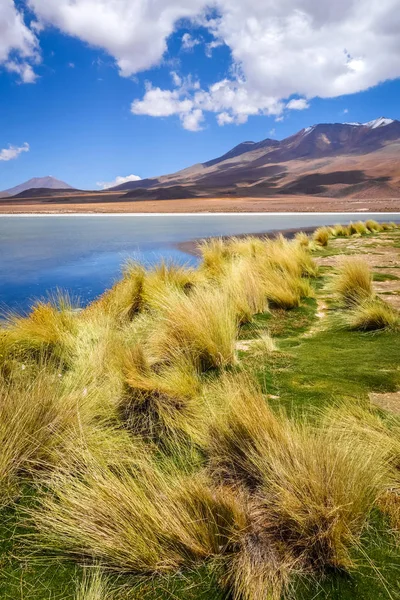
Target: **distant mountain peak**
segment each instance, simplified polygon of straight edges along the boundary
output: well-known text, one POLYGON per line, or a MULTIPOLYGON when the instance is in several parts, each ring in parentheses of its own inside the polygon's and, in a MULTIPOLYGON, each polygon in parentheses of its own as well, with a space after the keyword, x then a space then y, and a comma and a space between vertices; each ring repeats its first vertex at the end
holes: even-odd
POLYGON ((74 189, 73 187, 63 181, 57 179, 51 176, 47 176, 43 177, 35 177, 28 180, 27 181, 7 190, 4 190, 4 192, 11 196, 13 196, 30 189, 35 189, 39 188, 48 189, 74 189))
POLYGON ((364 126, 371 127, 369 128, 374 129, 392 124, 394 121, 393 119, 382 117, 380 117, 376 119, 366 123, 364 123, 364 126))

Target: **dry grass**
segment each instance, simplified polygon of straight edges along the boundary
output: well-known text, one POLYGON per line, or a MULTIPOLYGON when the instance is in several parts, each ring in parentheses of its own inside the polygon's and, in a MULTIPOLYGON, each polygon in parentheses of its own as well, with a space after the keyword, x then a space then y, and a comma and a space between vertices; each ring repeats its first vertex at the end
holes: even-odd
POLYGON ((216 287, 210 285, 194 289, 189 296, 176 292, 171 292, 160 299, 159 307, 160 313, 159 328, 154 332, 150 341, 156 355, 164 359, 168 359, 177 352, 181 352, 192 361, 194 365, 201 370, 223 367, 235 363, 235 342, 237 337, 238 325, 236 308, 228 295, 216 287))
POLYGON ((330 287, 333 292, 344 305, 351 307, 373 297, 372 276, 368 264, 362 258, 350 258, 346 257, 342 261, 334 278, 330 287))
POLYGON ((86 570, 82 581, 79 583, 75 597, 75 600, 111 600, 112 597, 108 580, 104 573, 98 568, 92 568, 86 570))
POLYGON ((151 441, 159 442, 171 440, 177 443, 189 436, 196 428, 196 423, 199 417, 200 405, 197 397, 200 391, 200 379, 192 362, 183 356, 175 356, 171 364, 151 366, 142 347, 139 345, 127 351, 124 360, 123 369, 125 384, 125 391, 121 401, 120 409, 124 423, 134 434, 151 441))
POLYGON ((346 327, 351 330, 367 331, 386 330, 393 330, 398 328, 400 323, 399 313, 385 302, 378 298, 372 298, 372 299, 364 301, 354 307, 343 316, 346 327))
POLYGON ((146 272, 143 266, 134 262, 128 262, 124 269, 123 276, 111 289, 106 291, 99 299, 91 304, 86 310, 90 315, 97 312, 112 318, 119 323, 123 323, 132 319, 143 307, 143 289, 146 276, 146 272))
POLYGON ((365 226, 369 232, 373 233, 377 233, 381 231, 382 229, 381 225, 376 221, 371 219, 370 219, 365 222, 365 226))
POLYGON ((332 234, 331 235, 331 230, 327 227, 321 227, 316 229, 313 235, 313 240, 319 245, 323 247, 326 247, 332 234))
POLYGON ((210 434, 208 449, 210 470, 216 482, 246 490, 251 499, 249 511, 253 535, 247 542, 245 555, 240 553, 233 560, 234 570, 231 576, 245 598, 278 598, 296 573, 312 570, 316 573, 329 567, 348 569, 353 568, 352 551, 357 544, 373 505, 391 480, 391 470, 389 458, 385 448, 377 449, 359 437, 352 438, 334 428, 315 429, 308 425, 291 423, 282 414, 279 418, 273 414, 256 388, 245 379, 225 377, 216 387, 214 394, 220 407, 210 434))
POLYGON ((256 262, 249 259, 243 258, 228 263, 225 269, 224 275, 221 279, 220 287, 228 296, 235 307, 238 317, 240 324, 251 322, 255 314, 268 312, 268 301, 264 283, 258 266, 256 262))
POLYGON ((68 296, 59 294, 56 298, 47 302, 38 302, 28 316, 9 315, 4 326, 10 343, 21 353, 36 356, 45 354, 66 360, 69 356, 72 342, 77 330, 77 316, 73 305, 68 296))

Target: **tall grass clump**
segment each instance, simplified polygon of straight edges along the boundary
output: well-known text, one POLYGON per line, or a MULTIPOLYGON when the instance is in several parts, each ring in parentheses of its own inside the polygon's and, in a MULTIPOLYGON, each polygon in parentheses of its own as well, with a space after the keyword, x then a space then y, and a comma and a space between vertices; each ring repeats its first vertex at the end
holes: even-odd
POLYGON ((235 362, 235 342, 238 331, 238 323, 236 309, 228 294, 215 286, 209 285, 194 289, 190 296, 175 291, 171 292, 160 299, 159 307, 160 315, 159 325, 153 334, 150 341, 155 353, 163 359, 168 359, 178 351, 192 360, 196 367, 202 370, 227 366, 235 362))
POLYGON ((9 503, 19 492, 21 481, 31 480, 43 468, 47 469, 56 462, 55 449, 63 445, 72 430, 76 430, 79 423, 76 403, 73 399, 63 395, 59 384, 51 374, 42 373, 30 383, 18 380, 14 383, 0 385, 0 508, 9 503))
POLYGON ((359 235, 366 235, 369 231, 365 224, 361 221, 359 221, 353 224, 356 231, 359 235))
POLYGON ((332 228, 333 234, 336 237, 348 237, 350 234, 349 229, 347 225, 337 224, 332 228))
POLYGON ((235 307, 239 321, 242 324, 251 322, 255 314, 268 312, 268 302, 265 287, 256 261, 246 258, 239 258, 227 264, 223 276, 220 281, 220 286, 226 293, 235 307))
POLYGON ((232 252, 230 251, 228 243, 221 238, 211 238, 210 240, 206 240, 201 243, 200 249, 202 260, 201 270, 205 272, 208 277, 219 277, 223 271, 226 263, 232 256, 232 252))
POLYGON ((202 281, 199 271, 186 265, 182 265, 172 262, 161 261, 151 269, 147 271, 143 289, 143 303, 145 307, 152 308, 156 307, 160 297, 161 296, 171 290, 181 291, 188 294, 194 286, 202 281))
MULTIPOLYGON (((283 416, 275 416, 267 406, 259 391, 249 388, 246 382, 225 380, 219 393, 226 396, 226 404, 221 409, 210 432, 209 446, 210 470, 216 481, 245 490, 251 499, 251 525, 253 533, 251 552, 252 577, 246 576, 246 583, 261 581, 265 587, 254 595, 247 591, 249 598, 278 597, 286 579, 281 576, 281 589, 271 590, 272 583, 277 586, 276 576, 278 572, 275 561, 282 566, 289 565, 289 575, 313 570, 315 574, 327 568, 350 569, 354 567, 352 552, 357 545, 374 503, 389 483, 391 470, 385 450, 379 450, 358 438, 352 439, 334 429, 319 429, 303 423, 293 423, 283 416), (274 577, 268 578, 269 569, 274 577), (268 565, 267 556, 271 559, 268 565)), ((240 582, 241 574, 236 572, 235 579, 240 582)))
POLYGON ((74 474, 68 469, 60 468, 47 483, 50 493, 41 495, 38 504, 29 511, 37 529, 34 540, 43 549, 65 557, 94 560, 100 565, 114 571, 146 575, 175 573, 182 568, 192 566, 197 562, 219 554, 234 538, 236 530, 240 530, 243 521, 238 503, 228 491, 224 494, 211 490, 203 476, 191 477, 177 473, 163 473, 152 464, 136 466, 121 465, 112 469, 87 452, 75 462, 81 466, 74 474))
POLYGON ((16 351, 29 357, 44 355, 58 359, 68 361, 70 357, 71 348, 77 329, 77 315, 68 296, 61 294, 51 300, 37 302, 28 316, 9 315, 4 326, 9 343, 15 347, 16 351))
POLYGON ((310 243, 310 239, 308 235, 306 233, 299 231, 301 232, 296 233, 294 240, 301 246, 307 248, 308 248, 310 243))
POLYGON ((329 240, 331 236, 331 232, 329 228, 327 227, 320 227, 315 230, 315 231, 313 235, 313 240, 319 245, 325 248, 328 244, 329 240))
POLYGON ((377 233, 383 230, 381 226, 377 221, 370 219, 365 222, 365 226, 370 233, 377 233))
POLYGON ((164 442, 170 440, 181 443, 196 427, 200 406, 197 396, 200 390, 200 380, 197 372, 192 362, 183 355, 177 355, 166 364, 152 366, 142 346, 138 345, 126 351, 123 363, 123 373, 125 386, 120 405, 120 409, 125 425, 137 436, 155 442, 164 442))
POLYGON ((334 277, 331 286, 332 291, 345 306, 353 306, 373 297, 372 276, 369 267, 365 260, 358 258, 344 258, 339 266, 337 274, 334 277))
POLYGON ((399 313, 384 301, 379 298, 372 298, 358 304, 345 314, 343 318, 347 328, 351 330, 367 331, 388 330, 396 330, 399 326, 400 322, 399 313))
POLYGON ((123 277, 115 283, 113 287, 105 292, 99 299, 91 304, 86 310, 89 315, 97 312, 112 318, 118 323, 123 323, 131 320, 143 307, 143 292, 146 272, 143 266, 133 261, 126 264, 123 271, 123 277))

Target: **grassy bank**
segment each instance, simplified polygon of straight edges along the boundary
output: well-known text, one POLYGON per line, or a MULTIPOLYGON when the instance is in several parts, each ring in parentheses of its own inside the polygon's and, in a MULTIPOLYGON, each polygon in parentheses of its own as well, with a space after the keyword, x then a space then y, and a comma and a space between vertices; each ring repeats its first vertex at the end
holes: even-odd
POLYGON ((79 310, 66 295, 36 304, 29 315, 9 315, 0 330, 0 581, 1 599, 119 600, 142 599, 218 600, 345 599, 360 600, 399 598, 400 530, 400 362, 399 269, 400 230, 394 225, 368 221, 317 229, 311 237, 299 232, 293 240, 251 238, 214 239, 201 244, 202 263, 195 269, 162 263, 147 271, 138 263, 126 264, 122 279, 89 306, 79 310))

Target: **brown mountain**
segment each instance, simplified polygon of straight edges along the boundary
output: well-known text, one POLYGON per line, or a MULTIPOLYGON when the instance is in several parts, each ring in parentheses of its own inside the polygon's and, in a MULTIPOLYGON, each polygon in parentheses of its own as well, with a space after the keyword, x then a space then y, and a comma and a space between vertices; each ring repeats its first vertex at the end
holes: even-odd
POLYGON ((75 189, 68 184, 62 181, 50 176, 44 177, 38 177, 29 179, 29 180, 14 187, 3 191, 1 193, 3 197, 15 196, 29 190, 37 190, 35 189, 44 190, 70 190, 75 189))
POLYGON ((382 117, 366 124, 354 123, 319 124, 307 128, 281 141, 269 139, 258 142, 245 141, 220 157, 173 174, 134 182, 128 182, 112 189, 126 193, 125 198, 138 199, 167 199, 179 198, 190 197, 240 196, 257 197, 276 195, 300 195, 304 194, 335 197, 359 196, 363 198, 375 196, 400 197, 400 121, 382 117))

